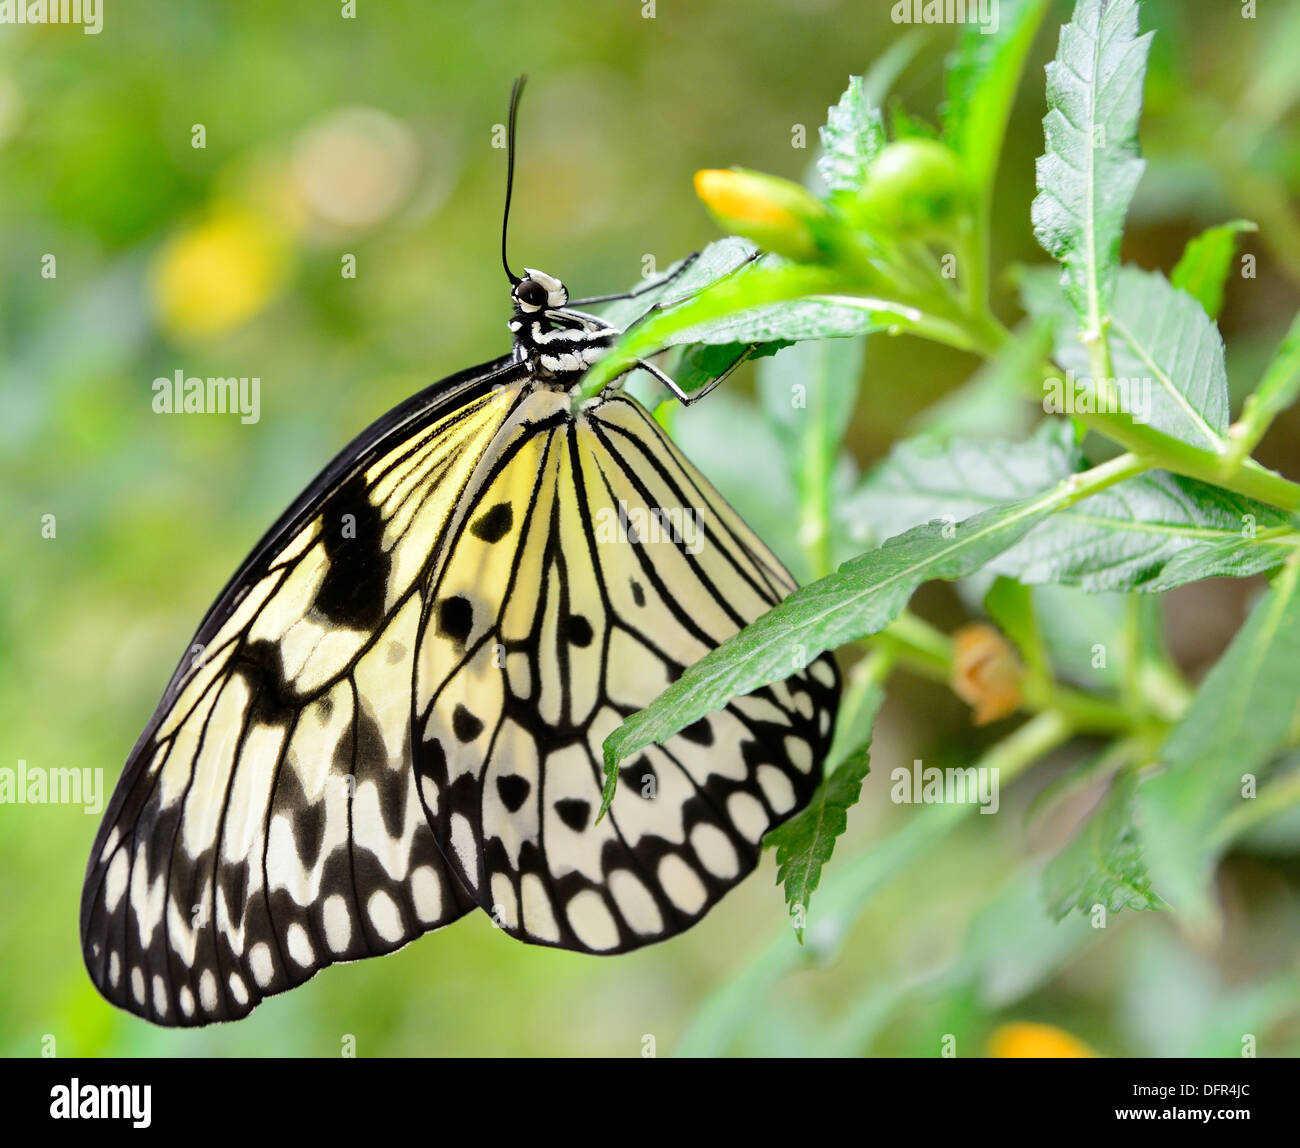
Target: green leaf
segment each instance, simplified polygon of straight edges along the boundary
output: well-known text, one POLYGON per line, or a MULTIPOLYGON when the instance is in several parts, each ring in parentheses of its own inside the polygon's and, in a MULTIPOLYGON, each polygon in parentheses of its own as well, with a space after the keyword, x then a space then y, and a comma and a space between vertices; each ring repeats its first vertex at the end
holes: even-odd
POLYGON ((990 190, 1007 122, 1026 57, 1046 8, 1047 0, 1001 0, 996 30, 990 31, 988 25, 969 20, 962 27, 957 48, 948 61, 946 84, 947 99, 943 117, 943 137, 961 155, 973 188, 990 190))
POLYGON ((881 113, 869 97, 862 77, 854 75, 837 105, 829 109, 827 123, 820 130, 823 152, 818 161, 818 170, 829 192, 856 193, 865 180, 867 169, 873 157, 886 142, 881 113))
POLYGON ((1059 921, 1075 909, 1087 915, 1099 903, 1111 914, 1124 908, 1151 910, 1169 908, 1153 890, 1143 860, 1139 836, 1133 821, 1136 797, 1136 777, 1130 769, 1117 774, 1101 803, 1074 837, 1049 863, 1043 875, 1043 892, 1049 914, 1059 921))
POLYGON ((880 312, 880 302, 845 298, 834 301, 808 299, 758 306, 685 328, 665 337, 666 345, 691 344, 742 344, 795 343, 810 340, 853 337, 882 329, 892 320, 880 312))
POLYGON ((862 95, 868 104, 879 108, 883 103, 904 71, 926 44, 928 36, 923 28, 913 28, 891 41, 872 62, 862 78, 862 95))
POLYGON ((1297 313, 1254 392, 1246 399, 1238 428, 1234 428, 1235 451, 1249 454, 1275 417, 1293 404, 1300 393, 1300 313, 1297 313))
POLYGON ((1300 559, 1298 555, 1283 569, 1218 662, 1205 677, 1180 723, 1170 732, 1158 756, 1165 769, 1139 790, 1139 819, 1148 867, 1157 889, 1195 927, 1204 931, 1214 919, 1210 884, 1220 845, 1212 831, 1243 799, 1244 775, 1259 777, 1294 734, 1300 703, 1300 559))
POLYGON ((1022 275, 1022 300, 1034 316, 1056 323, 1056 360, 1068 374, 1045 385, 1046 408, 1055 413, 1083 413, 1090 410, 1122 410, 1143 423, 1201 449, 1221 453, 1226 449, 1229 412, 1229 396, 1223 344, 1218 328, 1194 298, 1174 287, 1162 274, 1125 266, 1117 275, 1109 338, 1115 391, 1120 402, 1107 405, 1105 395, 1099 395, 1092 378, 1089 355, 1072 323, 1060 321, 1069 314, 1059 293, 1054 294, 1041 275, 1022 275))
POLYGON ((1189 241, 1171 275, 1171 281, 1174 287, 1182 289, 1198 301, 1210 318, 1217 319, 1223 303, 1224 287, 1235 253, 1237 233, 1244 231, 1257 231, 1256 224, 1246 220, 1237 220, 1209 228, 1189 241))
POLYGON ((659 314, 642 324, 628 328, 609 353, 592 366, 575 392, 575 398, 589 397, 627 370, 630 364, 676 343, 767 343, 863 333, 884 322, 902 325, 919 323, 924 316, 914 308, 887 301, 839 294, 844 284, 843 272, 825 267, 795 264, 768 255, 711 283, 709 287, 659 314))
POLYGON ((759 400, 778 436, 798 495, 800 510, 798 532, 801 543, 812 557, 816 575, 825 574, 829 568, 831 480, 848 426, 856 406, 865 347, 863 338, 813 341, 797 344, 761 364, 758 373, 759 400))
POLYGON ((929 139, 936 140, 940 138, 940 129, 922 117, 908 110, 904 105, 901 96, 894 96, 888 105, 889 136, 892 140, 915 139, 929 139))
POLYGON ((891 671, 894 663, 893 657, 884 657, 877 651, 858 661, 847 675, 848 681, 842 694, 831 745, 825 759, 825 770, 828 774, 836 769, 861 747, 869 746, 876 717, 883 699, 876 695, 891 671))
MULTIPOLYGON (((797 590, 777 606, 693 664, 648 707, 626 719, 604 742, 606 777, 605 804, 612 800, 619 761, 646 745, 661 742, 738 695, 787 678, 823 651, 878 632, 895 619, 919 585, 930 579, 961 579, 983 566, 1053 512, 1079 497, 1080 490, 1063 485, 1046 494, 986 511, 954 525, 932 523, 920 526, 842 565, 837 572, 797 590)), ((1132 470, 1127 459, 1091 471, 1093 484, 1115 481, 1132 470)))
MULTIPOLYGON (((868 732, 866 742, 835 766, 802 811, 767 835, 764 845, 775 848, 778 867, 777 883, 783 885, 786 902, 790 909, 800 908, 806 921, 812 895, 819 885, 823 868, 832 856, 836 841, 847 829, 847 812, 859 799, 863 782, 869 771, 870 736, 868 732)), ((883 692, 878 684, 871 682, 853 723, 869 731, 883 698, 883 692)), ((800 924, 795 930, 802 944, 804 928, 800 924)))
POLYGON ((1152 34, 1138 35, 1138 12, 1135 0, 1078 0, 1072 22, 1061 29, 1056 59, 1046 67, 1048 112, 1043 121, 1047 149, 1037 162, 1037 193, 1031 211, 1035 235, 1045 250, 1064 265, 1062 278, 1066 293, 1084 331, 1101 336, 1112 296, 1125 215, 1144 166, 1136 151, 1146 58, 1152 34))
POLYGON ((1214 541, 1203 541, 1178 552, 1142 585, 1143 591, 1162 592, 1192 582, 1214 577, 1242 578, 1275 570, 1293 555, 1300 544, 1300 534, 1289 530, 1281 535, 1250 538, 1239 533, 1214 541))
POLYGON ((695 257, 687 269, 677 274, 685 260, 677 260, 664 271, 635 286, 639 293, 631 298, 616 301, 597 307, 604 320, 623 330, 659 303, 678 300, 698 292, 733 273, 750 262, 756 250, 753 244, 741 238, 730 236, 709 244, 695 257))
POLYGON ((838 512, 850 525, 856 537, 884 540, 922 523, 938 520, 954 523, 995 506, 1036 495, 1077 471, 1082 461, 1064 423, 1053 419, 1030 441, 1023 443, 954 439, 941 443, 923 437, 898 443, 887 458, 876 466, 842 502, 838 512))
MULTIPOLYGON (((1210 576, 1244 576, 1280 566, 1300 542, 1283 512, 1217 487, 1161 471, 1149 471, 1064 509, 1026 534, 1024 540, 989 561, 989 569, 1027 584, 1062 583, 1095 592, 1138 588, 1154 592, 1210 576)), ((856 536, 890 537, 925 520, 957 521, 1006 502, 1042 492, 1065 479, 1080 466, 1081 457, 1059 424, 1047 424, 1035 439, 1021 444, 955 441, 940 446, 926 439, 904 441, 842 502, 841 511, 856 536)))
POLYGON ((680 388, 689 395, 736 368, 746 359, 755 360, 771 356, 790 345, 784 341, 758 344, 724 343, 714 344, 704 343, 682 345, 669 373, 680 388))
POLYGON ((1056 515, 995 563, 995 569, 1030 583, 1057 582, 1080 586, 1091 592, 1134 589, 1157 591, 1212 576, 1245 576, 1278 566, 1295 550, 1284 538, 1293 537, 1282 512, 1222 489, 1162 471, 1152 471, 1133 478, 1056 515))
POLYGON ((681 389, 688 394, 701 389, 734 368, 750 354, 750 344, 725 343, 721 344, 696 344, 684 345, 679 356, 669 372, 671 376, 681 389))
POLYGON ((833 459, 840 447, 857 402, 866 342, 859 338, 806 342, 791 346, 759 366, 758 387, 760 403, 787 450, 794 471, 797 475, 811 467, 814 474, 823 478, 827 472, 826 459, 833 459), (810 450, 817 458, 809 459, 810 450))

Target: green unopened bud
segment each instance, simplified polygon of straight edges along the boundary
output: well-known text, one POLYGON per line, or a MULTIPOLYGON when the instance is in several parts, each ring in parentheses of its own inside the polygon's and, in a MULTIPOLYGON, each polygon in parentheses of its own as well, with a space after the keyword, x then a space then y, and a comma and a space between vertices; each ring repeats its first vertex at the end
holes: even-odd
POLYGON ((936 140, 909 138, 886 145, 872 161, 852 214, 861 228, 906 238, 928 238, 954 234, 967 212, 970 201, 968 183, 960 159, 950 148, 936 140))

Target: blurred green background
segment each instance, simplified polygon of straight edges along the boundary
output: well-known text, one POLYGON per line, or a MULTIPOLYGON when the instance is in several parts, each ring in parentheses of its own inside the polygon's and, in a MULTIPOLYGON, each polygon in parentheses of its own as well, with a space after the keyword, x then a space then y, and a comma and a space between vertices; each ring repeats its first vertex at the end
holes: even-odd
MULTIPOLYGON (((768 0, 643 4, 361 2, 348 20, 337 3, 115 0, 98 36, 72 28, 0 27, 0 507, 0 719, 4 766, 102 768, 108 789, 208 603, 265 527, 350 435, 418 387, 508 349, 506 284, 496 256, 505 154, 490 145, 516 72, 532 73, 523 113, 511 256, 562 276, 576 295, 615 290, 716 237, 690 186, 696 168, 739 164, 799 179, 812 161, 826 106, 901 35, 884 0, 768 0), (261 378, 261 421, 153 414, 151 381, 175 373, 261 378), (356 255, 356 279, 339 274, 344 254, 356 255)), ((743 1053, 937 1055, 942 1034, 955 1034, 958 1054, 1092 1049, 1103 1055, 1240 1055, 1242 1033, 1257 1034, 1261 1055, 1300 1051, 1300 822, 1269 824, 1227 858, 1220 877, 1223 930, 1189 939, 1166 914, 1048 924, 1037 895, 1036 868, 1070 836, 1095 792, 1041 822, 1024 817, 1033 794, 1088 746, 1078 746, 1004 793, 1001 816, 970 818, 836 920, 796 951, 770 861, 692 932, 631 956, 601 959, 517 945, 476 914, 385 959, 332 968, 235 1025, 185 1032, 156 1029, 103 1003, 82 970, 76 928, 81 875, 98 819, 74 807, 0 805, 0 1054, 37 1056, 48 1033, 61 1055, 337 1055, 351 1033, 359 1055, 641 1055, 648 1034, 662 1056, 680 1047, 743 1053)), ((1259 260, 1257 278, 1231 280, 1222 322, 1236 394, 1248 386, 1300 302, 1300 132, 1295 105, 1300 5, 1270 2, 1250 21, 1236 4, 1148 3, 1143 26, 1157 28, 1141 138, 1149 163, 1130 222, 1125 258, 1167 269, 1200 227, 1244 215, 1262 226, 1243 246, 1259 260)), ((966 706, 935 685, 909 681, 892 691, 877 730, 873 770, 829 874, 901 829, 916 812, 888 803, 888 771, 915 758, 965 764, 995 733, 972 731, 966 706)), ((850 445, 860 467, 877 460, 927 406, 971 374, 975 360, 913 340, 872 339, 850 445)), ((690 452, 797 570, 798 550, 779 492, 754 488, 749 368, 677 422, 690 452)), ((1068 9, 1056 7, 1037 42, 1011 128, 997 196, 996 264, 1042 261, 1027 220, 1043 110, 1042 71, 1068 9)), ((1230 638, 1257 583, 1210 582, 1168 596, 1168 638, 1189 674, 1208 665, 1230 638)), ((954 29, 929 27, 894 89, 911 112, 933 119, 954 29)), ((1280 420, 1258 457, 1297 474, 1300 419, 1280 420)), ((963 617, 957 595, 929 587, 916 607, 946 628, 963 617)), ((1115 603, 1065 593, 1060 615, 1100 626, 1115 603)), ((1002 283, 998 308, 1014 320, 1014 291, 1002 283)))

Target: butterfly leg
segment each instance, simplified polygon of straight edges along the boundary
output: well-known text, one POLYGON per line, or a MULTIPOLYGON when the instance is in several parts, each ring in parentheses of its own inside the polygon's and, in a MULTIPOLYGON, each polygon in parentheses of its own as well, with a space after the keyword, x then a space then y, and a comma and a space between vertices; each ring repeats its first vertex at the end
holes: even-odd
POLYGON ((638 368, 643 369, 671 391, 676 398, 685 405, 689 405, 692 399, 672 378, 656 366, 646 360, 635 360, 623 374, 627 374, 638 368))
POLYGON ((754 347, 750 346, 720 374, 698 390, 687 393, 669 375, 647 360, 637 360, 629 366, 625 374, 640 367, 650 374, 671 391, 675 398, 686 407, 702 398, 732 374, 748 357, 754 347))

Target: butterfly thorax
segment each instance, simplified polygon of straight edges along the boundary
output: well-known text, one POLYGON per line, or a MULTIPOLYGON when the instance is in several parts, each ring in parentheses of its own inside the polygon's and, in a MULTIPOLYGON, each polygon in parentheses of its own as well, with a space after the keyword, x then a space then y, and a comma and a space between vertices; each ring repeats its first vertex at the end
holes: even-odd
POLYGON ((567 307, 568 293, 561 281, 541 271, 525 268, 526 276, 515 283, 512 292, 514 308, 509 324, 513 339, 513 353, 515 360, 524 363, 535 378, 562 383, 574 381, 603 356, 621 331, 597 317, 567 307))

